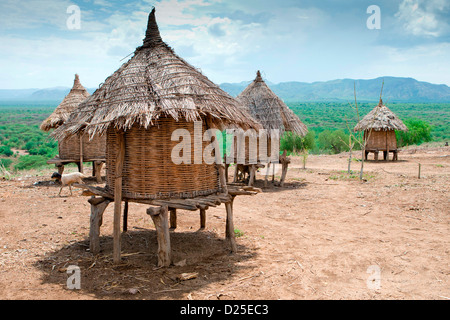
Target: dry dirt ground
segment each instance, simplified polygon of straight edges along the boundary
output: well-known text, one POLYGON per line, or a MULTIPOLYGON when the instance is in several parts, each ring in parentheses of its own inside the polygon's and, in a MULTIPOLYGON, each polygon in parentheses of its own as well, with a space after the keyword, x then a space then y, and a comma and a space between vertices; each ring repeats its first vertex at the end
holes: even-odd
MULTIPOLYGON (((123 262, 119 265, 112 264, 112 204, 105 212, 101 238, 102 252, 96 256, 90 254, 88 241, 90 206, 78 188, 72 197, 68 196, 68 189, 63 190, 63 197, 56 196, 60 187, 50 182, 51 170, 37 175, 18 177, 0 182, 0 299, 295 299, 450 299, 450 215, 449 206, 450 148, 406 149, 399 154, 399 162, 365 162, 366 182, 361 182, 345 175, 348 154, 328 156, 309 156, 305 171, 300 157, 293 157, 285 188, 271 185, 258 195, 237 197, 234 204, 235 228, 239 230, 237 239, 238 253, 231 254, 225 236, 225 206, 207 210, 207 225, 205 230, 199 230, 199 213, 179 210, 178 227, 171 235, 174 262, 182 265, 157 269, 157 242, 152 220, 146 213, 146 205, 130 204, 128 231, 122 235, 123 262), (81 289, 67 289, 67 268, 72 265, 80 267, 81 289), (178 280, 181 273, 197 273, 197 278, 183 281, 178 280), (421 179, 418 179, 418 163, 421 163, 421 179)), ((360 162, 352 161, 352 170, 358 170, 360 162)), ((257 186, 263 187, 262 175, 258 175, 257 186)))

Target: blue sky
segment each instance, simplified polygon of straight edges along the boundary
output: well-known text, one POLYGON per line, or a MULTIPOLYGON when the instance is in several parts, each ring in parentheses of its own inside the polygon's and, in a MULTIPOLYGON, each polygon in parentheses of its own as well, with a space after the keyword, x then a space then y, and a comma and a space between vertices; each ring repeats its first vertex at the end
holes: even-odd
POLYGON ((74 74, 78 73, 84 86, 95 88, 124 63, 137 46, 141 45, 149 12, 155 5, 157 21, 164 41, 174 48, 175 52, 201 71, 215 83, 248 81, 254 79, 256 70, 261 70, 264 77, 274 83, 289 81, 311 82, 347 78, 367 79, 383 76, 413 77, 421 81, 450 85, 450 0, 444 0, 322 0, 281 0, 277 1, 257 0, 134 0, 127 1, 107 0, 28 0, 24 1, 2 0, 0 6, 0 89, 41 88, 72 85, 74 74), (372 14, 366 11, 371 4, 380 7, 381 29, 369 29, 365 23, 372 14), (69 30, 66 22, 72 15, 66 11, 72 4, 80 7, 80 29, 69 30))

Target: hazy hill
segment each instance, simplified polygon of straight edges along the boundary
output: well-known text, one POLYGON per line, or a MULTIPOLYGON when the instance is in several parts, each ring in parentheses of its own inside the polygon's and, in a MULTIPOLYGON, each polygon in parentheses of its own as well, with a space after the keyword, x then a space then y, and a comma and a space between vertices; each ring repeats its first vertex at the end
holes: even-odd
MULTIPOLYGON (((355 84, 358 101, 378 101, 383 78, 384 79, 383 100, 387 102, 450 102, 450 88, 446 85, 439 85, 418 81, 412 78, 388 77, 382 77, 374 79, 366 80, 342 79, 320 82, 307 83, 303 82, 284 82, 276 84, 266 81, 272 90, 281 98, 286 101, 346 101, 353 100, 353 89, 355 84)), ((39 103, 45 101, 51 101, 58 105, 71 89, 64 87, 53 87, 55 88, 11 90, 0 89, 0 102, 4 103, 11 102, 21 101, 29 103, 39 103)), ((237 96, 252 81, 245 81, 238 83, 224 83, 220 85, 222 89, 226 91, 233 96, 237 96)), ((86 88, 91 94, 96 90, 93 88, 86 88)))
MULTIPOLYGON (((387 101, 410 102, 450 102, 450 88, 446 85, 439 85, 418 81, 412 78, 386 77, 366 80, 342 79, 334 80, 323 82, 306 83, 302 82, 285 82, 277 84, 268 83, 271 89, 281 98, 286 101, 319 101, 350 100, 354 100, 354 84, 356 87, 357 99, 367 101, 378 101, 381 87, 384 78, 383 99, 387 101)), ((222 88, 233 96, 237 96, 250 83, 250 81, 237 83, 227 83, 221 84, 222 88)))

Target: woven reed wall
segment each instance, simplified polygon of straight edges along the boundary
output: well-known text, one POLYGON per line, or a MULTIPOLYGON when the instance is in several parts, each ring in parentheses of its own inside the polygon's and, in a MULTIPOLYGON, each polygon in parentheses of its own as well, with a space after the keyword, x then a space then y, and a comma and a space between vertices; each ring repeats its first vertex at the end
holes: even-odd
MULTIPOLYGON (((90 142, 88 136, 84 134, 83 139, 83 161, 89 161, 95 159, 105 159, 106 155, 106 136, 95 136, 90 142)), ((66 139, 59 143, 59 158, 63 160, 80 160, 80 138, 77 136, 73 136, 66 139)))
MULTIPOLYGON (((390 130, 388 131, 372 131, 369 136, 369 140, 367 141, 366 150, 375 150, 386 151, 388 146, 390 150, 397 150, 395 130, 390 130)), ((366 139, 369 133, 366 131, 363 137, 366 139)))
MULTIPOLYGON (((149 127, 148 129, 135 125, 125 132, 125 157, 122 177, 123 185, 123 197, 133 199, 154 199, 187 198, 212 194, 219 191, 219 175, 215 164, 209 165, 202 160, 202 164, 194 164, 195 145, 194 140, 194 123, 182 121, 176 122, 172 117, 159 119, 154 126, 149 127), (172 132, 177 129, 185 129, 189 131, 191 138, 191 164, 175 164, 171 157, 172 149, 181 141, 171 141, 172 132)), ((106 187, 109 192, 113 193, 117 152, 117 131, 109 126, 107 133, 107 143, 106 164, 107 168, 106 187)), ((202 150, 198 150, 203 154, 203 150, 210 142, 201 143, 202 150)), ((203 120, 202 133, 207 129, 203 120)))
MULTIPOLYGON (((258 139, 257 137, 256 142, 256 154, 253 154, 252 157, 256 157, 258 163, 262 162, 266 162, 264 161, 260 161, 261 157, 260 156, 260 152, 268 158, 270 159, 271 155, 271 138, 267 138, 266 141, 267 146, 261 146, 259 137, 258 139)), ((249 164, 250 156, 250 152, 251 144, 250 142, 252 138, 251 138, 247 136, 245 138, 245 164, 249 164)), ((237 137, 236 136, 233 142, 234 146, 234 158, 236 164, 238 161, 237 138, 237 137)), ((254 144, 255 144, 255 142, 251 142, 254 144)))

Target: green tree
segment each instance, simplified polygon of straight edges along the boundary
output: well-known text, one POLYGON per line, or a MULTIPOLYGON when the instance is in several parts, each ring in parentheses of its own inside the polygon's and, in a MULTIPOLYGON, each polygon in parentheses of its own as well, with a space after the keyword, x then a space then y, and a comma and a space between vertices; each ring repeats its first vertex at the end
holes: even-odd
POLYGON ((11 151, 10 147, 6 146, 0 146, 0 154, 3 155, 7 156, 8 157, 12 156, 14 154, 12 150, 11 151))
POLYGON ((325 130, 319 134, 318 139, 318 145, 321 150, 330 151, 335 154, 345 151, 350 150, 347 144, 349 140, 349 136, 342 130, 336 130, 332 131, 328 130, 325 130))
POLYGON ((408 129, 407 132, 400 131, 396 131, 397 142, 399 146, 414 145, 419 145, 424 142, 432 141, 432 134, 431 136, 432 126, 428 122, 415 118, 409 119, 404 122, 408 129))

